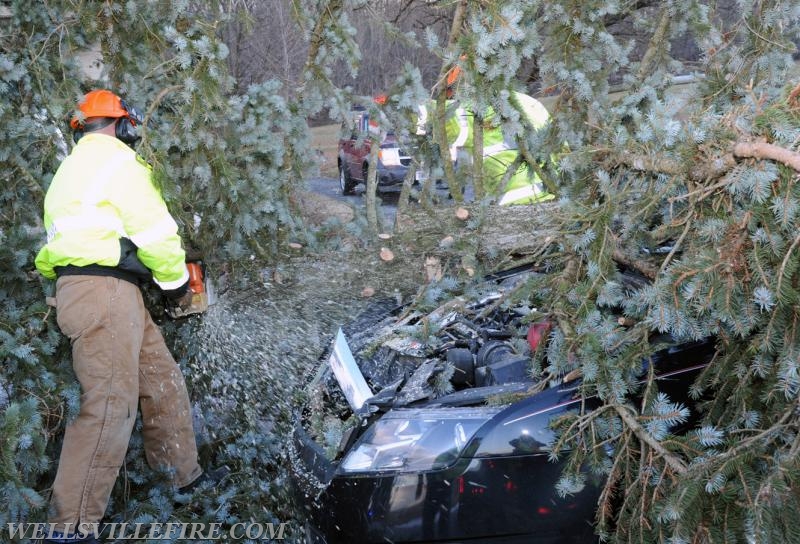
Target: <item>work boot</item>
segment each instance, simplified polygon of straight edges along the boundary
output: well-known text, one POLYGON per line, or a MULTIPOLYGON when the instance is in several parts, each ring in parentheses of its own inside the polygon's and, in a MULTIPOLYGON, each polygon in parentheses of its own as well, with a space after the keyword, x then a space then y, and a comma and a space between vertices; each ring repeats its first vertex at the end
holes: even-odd
POLYGON ((179 488, 177 491, 179 495, 191 495, 196 491, 201 489, 208 490, 215 488, 229 475, 231 471, 229 467, 225 465, 214 469, 204 471, 198 478, 189 484, 179 488))

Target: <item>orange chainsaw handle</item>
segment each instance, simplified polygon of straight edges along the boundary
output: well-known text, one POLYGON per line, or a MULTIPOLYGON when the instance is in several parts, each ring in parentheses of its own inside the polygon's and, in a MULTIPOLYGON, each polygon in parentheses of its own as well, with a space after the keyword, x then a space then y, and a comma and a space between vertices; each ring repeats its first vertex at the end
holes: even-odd
POLYGON ((186 264, 189 274, 189 284, 191 291, 196 294, 204 292, 204 284, 202 268, 200 264, 196 262, 190 262, 186 264))

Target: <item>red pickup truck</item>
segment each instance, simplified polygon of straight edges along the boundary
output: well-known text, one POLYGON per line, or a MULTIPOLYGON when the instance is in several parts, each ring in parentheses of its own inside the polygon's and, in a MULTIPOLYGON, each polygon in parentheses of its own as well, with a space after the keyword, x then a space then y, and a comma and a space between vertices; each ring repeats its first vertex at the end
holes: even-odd
MULTIPOLYGON (((345 124, 339 141, 337 162, 341 193, 347 195, 352 194, 357 185, 366 183, 371 147, 381 135, 376 125, 370 125, 369 111, 357 109, 351 112, 351 129, 345 124)), ((394 134, 390 131, 379 144, 377 171, 378 190, 382 192, 399 191, 411 161, 410 157, 401 149, 394 134)))

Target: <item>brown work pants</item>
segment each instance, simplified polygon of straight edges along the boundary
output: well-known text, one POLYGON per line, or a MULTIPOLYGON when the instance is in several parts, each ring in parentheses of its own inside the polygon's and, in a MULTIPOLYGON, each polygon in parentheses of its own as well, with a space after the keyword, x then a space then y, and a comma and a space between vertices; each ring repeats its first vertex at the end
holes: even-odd
POLYGON ((155 469, 171 471, 175 485, 179 487, 189 484, 201 475, 192 423, 191 408, 183 376, 165 344, 163 337, 145 307, 139 288, 127 281, 105 276, 65 276, 58 279, 56 291, 57 321, 63 333, 70 338, 73 355, 73 366, 82 391, 79 415, 66 429, 52 496, 49 522, 58 524, 57 530, 65 531, 63 524, 91 523, 100 522, 119 471, 123 463, 139 405, 142 411, 144 449, 149 465, 155 469))

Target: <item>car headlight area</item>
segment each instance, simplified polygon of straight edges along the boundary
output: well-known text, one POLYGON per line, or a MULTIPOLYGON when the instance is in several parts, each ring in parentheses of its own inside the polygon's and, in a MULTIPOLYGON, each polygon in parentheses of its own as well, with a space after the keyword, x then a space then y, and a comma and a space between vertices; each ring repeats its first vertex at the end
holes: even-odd
POLYGON ((459 409, 438 408, 432 409, 397 409, 388 412, 367 430, 339 465, 339 474, 386 472, 403 473, 442 469, 454 463, 480 427, 498 413, 500 408, 487 408, 459 409))

